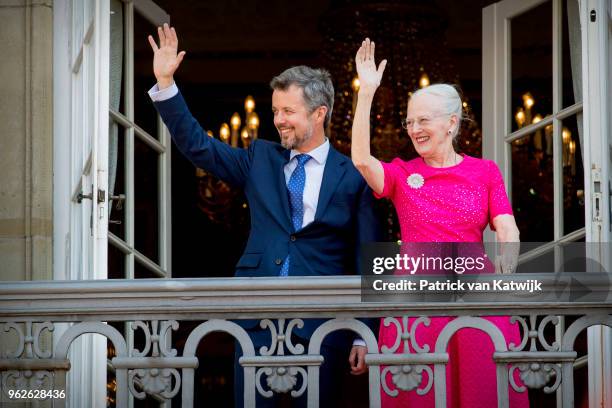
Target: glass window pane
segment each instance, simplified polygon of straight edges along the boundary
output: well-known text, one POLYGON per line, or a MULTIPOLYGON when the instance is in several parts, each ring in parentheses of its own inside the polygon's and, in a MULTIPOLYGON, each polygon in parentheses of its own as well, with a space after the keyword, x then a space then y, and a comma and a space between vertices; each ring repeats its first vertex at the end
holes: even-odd
MULTIPOLYGON (((552 113, 552 8, 552 2, 548 1, 512 19, 511 24, 511 84, 512 94, 511 98, 512 114, 516 117, 517 112, 524 112, 523 124, 530 124, 538 117, 544 117, 552 113)), ((521 127, 520 121, 512 120, 512 132, 521 127)))
POLYGON ((75 60, 81 50, 82 42, 84 34, 84 5, 82 2, 73 0, 71 5, 72 7, 72 45, 71 49, 72 53, 70 63, 72 64, 75 60))
POLYGON ((109 124, 109 160, 108 169, 109 197, 117 197, 119 198, 111 201, 109 207, 109 231, 121 238, 125 240, 125 201, 119 199, 121 195, 125 195, 126 192, 125 187, 125 128, 111 120, 109 124))
POLYGON ((140 263, 138 259, 135 259, 134 270, 134 278, 137 279, 153 279, 160 278, 160 276, 156 273, 152 271, 145 266, 140 263))
POLYGON ((565 119, 562 123, 563 153, 563 200, 564 226, 563 233, 567 234, 585 226, 585 207, 584 184, 584 172, 581 143, 583 133, 582 120, 582 114, 565 119))
POLYGON ((111 243, 109 241, 108 248, 108 279, 126 279, 125 270, 125 261, 126 255, 111 243))
POLYGON ((123 93, 124 85, 124 49, 123 18, 123 3, 119 0, 111 0, 110 3, 111 12, 110 17, 110 47, 109 70, 110 81, 109 82, 109 109, 120 112, 125 114, 123 101, 124 97, 123 93))
POLYGON ((84 48, 84 55, 82 68, 84 83, 84 99, 83 104, 85 123, 84 121, 85 134, 91 135, 85 139, 87 142, 86 148, 88 153, 92 148, 93 138, 95 131, 95 120, 97 113, 95 109, 96 91, 95 64, 95 60, 96 56, 94 47, 89 45, 84 48))
MULTIPOLYGON (((80 176, 85 164, 86 154, 89 150, 91 145, 90 143, 91 135, 84 132, 85 122, 84 117, 85 113, 84 108, 84 102, 85 96, 84 94, 83 71, 79 70, 74 76, 72 99, 72 114, 73 120, 72 124, 76 132, 72 133, 72 143, 71 148, 75 152, 73 155, 73 174, 80 176)), ((77 182, 78 178, 72 180, 77 182)))
POLYGON ((582 101, 582 89, 581 64, 582 60, 581 33, 579 17, 578 2, 574 0, 569 0, 566 2, 561 2, 563 11, 562 20, 562 80, 563 94, 562 106, 566 107, 582 101))
POLYGON ((156 38, 157 28, 136 12, 134 12, 134 120, 136 124, 156 139, 158 138, 157 132, 158 128, 157 119, 157 113, 149 96, 148 91, 156 82, 152 69, 152 53, 150 45, 147 39, 148 35, 152 35, 156 38))
POLYGON ((85 0, 84 3, 84 20, 86 25, 89 26, 89 25, 93 20, 95 16, 96 10, 96 1, 94 0, 85 0))
POLYGON ((547 133, 553 131, 542 129, 534 133, 512 142, 511 147, 511 161, 512 181, 511 190, 513 210, 521 236, 521 241, 530 242, 547 242, 554 239, 554 219, 553 168, 552 145, 549 149, 546 141, 552 139, 547 133))
POLYGON ((159 258, 158 254, 159 238, 159 199, 158 195, 159 165, 159 155, 147 145, 136 135, 134 138, 134 201, 134 206, 135 248, 154 262, 158 262, 159 258))

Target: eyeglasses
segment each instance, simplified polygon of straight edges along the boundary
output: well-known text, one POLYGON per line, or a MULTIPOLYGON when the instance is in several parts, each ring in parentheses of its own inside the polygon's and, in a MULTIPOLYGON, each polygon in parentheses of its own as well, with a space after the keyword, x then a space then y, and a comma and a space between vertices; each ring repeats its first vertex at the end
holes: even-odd
POLYGON ((421 128, 429 126, 434 119, 441 117, 448 116, 448 114, 438 114, 431 116, 425 116, 419 117, 415 119, 402 119, 402 128, 406 130, 411 130, 416 122, 421 128))

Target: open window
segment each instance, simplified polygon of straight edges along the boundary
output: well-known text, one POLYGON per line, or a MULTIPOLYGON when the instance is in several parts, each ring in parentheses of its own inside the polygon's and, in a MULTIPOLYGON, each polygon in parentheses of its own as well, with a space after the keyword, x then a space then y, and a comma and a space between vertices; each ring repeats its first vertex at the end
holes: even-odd
MULTIPOLYGON (((521 241, 541 242, 531 247, 533 253, 551 248, 558 242, 581 241, 605 244, 610 241, 610 69, 610 2, 602 0, 502 0, 483 9, 483 156, 496 161, 502 170, 521 233, 521 241)), ((588 329, 589 406, 603 406, 612 394, 612 369, 609 365, 612 354, 612 336, 609 328, 599 326, 588 329)), ((587 256, 611 271, 610 255, 601 244, 587 256)))

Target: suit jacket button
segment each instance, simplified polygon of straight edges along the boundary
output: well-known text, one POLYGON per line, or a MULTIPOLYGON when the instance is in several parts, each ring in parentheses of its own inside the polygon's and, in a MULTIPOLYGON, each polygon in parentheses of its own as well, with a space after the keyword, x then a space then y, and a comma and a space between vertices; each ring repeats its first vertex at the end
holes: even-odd
POLYGON ((296 237, 295 235, 291 235, 290 238, 291 241, 294 242, 295 242, 297 238, 296 237))
POLYGON ((280 265, 282 262, 283 261, 279 258, 278 257, 275 261, 276 266, 277 265, 280 265))

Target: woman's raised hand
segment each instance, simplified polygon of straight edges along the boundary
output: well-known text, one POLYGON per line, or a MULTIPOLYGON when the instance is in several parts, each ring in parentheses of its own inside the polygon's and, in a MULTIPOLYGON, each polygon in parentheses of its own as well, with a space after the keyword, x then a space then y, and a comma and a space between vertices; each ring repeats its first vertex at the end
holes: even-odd
POLYGON ((382 60, 377 69, 375 62, 375 43, 368 38, 366 38, 357 52, 355 59, 357 72, 359 77, 360 86, 360 90, 366 90, 375 91, 380 84, 387 60, 382 60))
POLYGON ((185 52, 184 50, 177 54, 178 48, 178 38, 174 28, 165 23, 162 27, 158 27, 159 47, 151 35, 147 36, 154 54, 153 65, 153 69, 155 76, 161 89, 173 83, 173 76, 183 59, 185 52))

